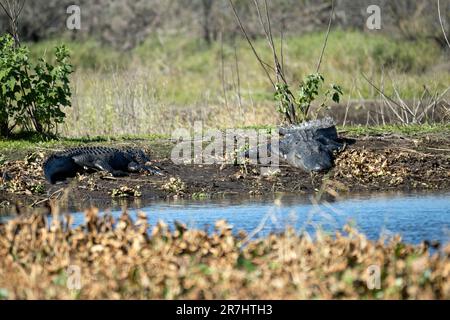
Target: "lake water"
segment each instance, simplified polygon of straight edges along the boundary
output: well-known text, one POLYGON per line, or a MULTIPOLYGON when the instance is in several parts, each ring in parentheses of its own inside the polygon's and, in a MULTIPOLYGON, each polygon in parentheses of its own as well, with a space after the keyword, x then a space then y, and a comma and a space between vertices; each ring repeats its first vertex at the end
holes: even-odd
MULTIPOLYGON (((450 238, 450 193, 442 194, 390 194, 360 195, 331 202, 314 203, 306 196, 284 196, 279 201, 272 199, 268 200, 235 198, 199 201, 187 200, 156 202, 138 209, 146 212, 151 225, 155 225, 158 220, 162 220, 172 226, 175 221, 185 223, 188 227, 212 230, 215 221, 224 219, 233 226, 234 231, 244 230, 249 233, 260 231, 254 236, 262 236, 272 232, 280 232, 287 226, 291 226, 300 231, 305 230, 312 234, 319 228, 329 232, 342 229, 345 224, 350 223, 355 226, 370 239, 377 239, 382 235, 400 234, 405 242, 412 243, 419 243, 425 240, 431 241, 436 240, 442 243, 448 243, 450 238)), ((84 218, 83 213, 74 213, 76 224, 81 223, 84 218)), ((120 215, 121 210, 116 210, 111 212, 116 217, 120 215)), ((135 217, 136 209, 129 209, 130 214, 135 217)))

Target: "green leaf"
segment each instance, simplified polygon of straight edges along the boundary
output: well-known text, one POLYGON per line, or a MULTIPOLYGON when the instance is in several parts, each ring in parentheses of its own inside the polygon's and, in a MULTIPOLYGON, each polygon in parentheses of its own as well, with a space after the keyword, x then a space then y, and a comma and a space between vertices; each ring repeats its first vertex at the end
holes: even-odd
POLYGON ((335 92, 334 94, 333 92, 332 99, 335 103, 339 103, 340 101, 340 96, 338 92, 335 92))
POLYGON ((7 75, 8 75, 11 69, 9 68, 4 68, 6 69, 1 69, 0 72, 0 81, 4 81, 3 80, 6 76, 7 75))
POLYGON ((239 268, 243 268, 247 270, 245 271, 252 272, 256 270, 256 266, 249 260, 243 257, 242 253, 241 256, 240 254, 237 261, 237 265, 239 268))
POLYGON ((10 87, 8 88, 12 91, 14 91, 14 89, 16 85, 16 80, 13 78, 11 78, 6 81, 7 87, 10 87))

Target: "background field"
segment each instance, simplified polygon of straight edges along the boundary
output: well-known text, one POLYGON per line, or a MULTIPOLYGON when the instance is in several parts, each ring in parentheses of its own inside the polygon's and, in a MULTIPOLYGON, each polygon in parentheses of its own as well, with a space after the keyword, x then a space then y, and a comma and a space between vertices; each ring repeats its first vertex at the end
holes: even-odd
MULTIPOLYGON (((153 36, 132 50, 123 52, 93 40, 68 42, 76 72, 72 76, 73 106, 68 112, 68 119, 61 129, 63 134, 68 136, 130 134, 169 133, 175 128, 189 126, 196 120, 203 120, 206 126, 223 128, 227 127, 272 124, 279 122, 271 87, 248 46, 243 40, 238 39, 233 42, 217 42, 209 45, 201 39, 177 36, 153 36)), ((337 30, 331 33, 322 68, 327 82, 340 84, 344 91, 344 100, 335 112, 341 113, 349 101, 364 105, 367 100, 381 99, 380 95, 360 74, 365 74, 388 95, 395 97, 394 88, 398 91, 402 98, 409 101, 418 100, 426 87, 429 91, 442 93, 450 85, 450 70, 449 55, 432 40, 413 41, 399 40, 387 35, 354 31, 337 30)), ((285 68, 293 82, 297 83, 307 74, 313 72, 320 52, 324 36, 323 32, 315 32, 300 36, 291 36, 284 39, 285 68)), ((30 45, 34 57, 46 56, 53 46, 65 40, 50 40, 30 45)), ((256 40, 256 46, 266 60, 270 61, 270 51, 264 40, 256 40)))
MULTIPOLYGON (((100 135, 140 135, 160 133, 169 134, 174 128, 190 126, 196 120, 202 120, 206 127, 232 127, 274 125, 280 122, 273 97, 273 90, 243 37, 228 1, 199 0, 187 1, 130 0, 114 1, 100 0, 52 1, 27 1, 20 18, 19 31, 21 39, 32 50, 32 58, 45 57, 50 60, 54 46, 63 43, 69 47, 75 71, 70 80, 73 91, 72 108, 67 109, 66 123, 58 129, 63 136, 90 137, 100 135), (67 7, 74 4, 81 8, 81 30, 68 30, 66 26, 67 7)), ((394 116, 379 92, 363 78, 363 73, 388 96, 397 101, 401 99, 410 107, 424 100, 423 107, 436 99, 441 107, 424 122, 448 121, 450 115, 448 103, 450 80, 449 50, 443 31, 450 35, 450 0, 440 1, 441 21, 436 1, 334 0, 335 12, 332 28, 321 69, 328 85, 334 83, 342 86, 344 94, 341 104, 326 112, 342 124, 358 124, 381 125, 406 122, 394 116), (381 9, 381 30, 369 30, 366 25, 368 5, 378 5, 381 9)), ((322 47, 331 9, 331 1, 285 0, 273 0, 268 3, 276 45, 280 50, 282 37, 284 62, 288 80, 296 85, 308 74, 314 72, 322 47)), ((271 62, 271 51, 267 46, 253 1, 234 0, 234 4, 256 48, 266 62, 271 62)), ((0 12, 0 29, 7 30, 9 24, 4 14, 0 12)), ((260 8, 264 9, 264 2, 260 1, 260 8)))

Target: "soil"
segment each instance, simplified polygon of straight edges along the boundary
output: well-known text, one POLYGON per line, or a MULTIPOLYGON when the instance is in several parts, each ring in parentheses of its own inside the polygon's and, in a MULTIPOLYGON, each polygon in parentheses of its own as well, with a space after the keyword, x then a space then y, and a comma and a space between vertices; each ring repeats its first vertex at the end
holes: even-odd
MULTIPOLYGON (((49 207, 49 199, 62 199, 69 208, 84 208, 89 205, 110 206, 113 201, 132 201, 136 199, 143 201, 172 198, 199 198, 222 197, 226 195, 253 196, 265 197, 279 192, 284 193, 309 194, 320 192, 333 196, 344 193, 386 191, 393 190, 397 191, 450 190, 450 137, 444 134, 430 134, 410 137, 396 135, 387 135, 358 137, 355 142, 336 156, 335 167, 328 172, 310 174, 282 164, 279 173, 264 177, 257 166, 227 165, 175 165, 169 158, 171 143, 167 141, 158 143, 151 146, 146 141, 133 141, 128 144, 142 147, 152 156, 153 164, 160 168, 165 176, 155 176, 143 174, 131 174, 127 177, 115 178, 100 172, 80 176, 52 186, 44 179, 41 168, 43 159, 51 152, 45 151, 38 151, 22 159, 6 161, 0 167, 1 174, 0 205, 9 210, 14 205, 19 212, 25 207, 49 207)), ((8 159, 14 158, 9 154, 8 159)))

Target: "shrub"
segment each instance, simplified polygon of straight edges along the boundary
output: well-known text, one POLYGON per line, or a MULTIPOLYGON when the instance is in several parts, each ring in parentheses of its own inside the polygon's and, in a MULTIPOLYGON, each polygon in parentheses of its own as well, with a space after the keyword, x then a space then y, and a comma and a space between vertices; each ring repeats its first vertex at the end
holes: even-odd
POLYGON ((15 128, 19 128, 24 131, 33 131, 46 136, 56 134, 57 124, 64 122, 65 114, 61 108, 71 106, 71 90, 69 84, 69 76, 72 72, 72 67, 69 62, 69 53, 65 46, 55 47, 55 64, 49 64, 43 57, 35 64, 30 63, 28 47, 16 46, 11 36, 5 35, 0 38, 0 136, 8 137, 15 128))
MULTIPOLYGON (((310 118, 310 107, 314 101, 321 97, 320 93, 325 80, 322 74, 318 73, 314 73, 306 76, 300 84, 297 94, 295 97, 286 83, 277 83, 276 86, 275 99, 278 103, 278 111, 284 116, 286 121, 291 123, 296 124, 306 121, 310 118)), ((340 102, 341 95, 343 94, 341 87, 339 85, 331 84, 329 89, 328 89, 323 92, 321 102, 319 108, 326 108, 330 98, 336 103, 340 102)))

